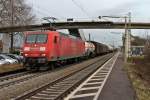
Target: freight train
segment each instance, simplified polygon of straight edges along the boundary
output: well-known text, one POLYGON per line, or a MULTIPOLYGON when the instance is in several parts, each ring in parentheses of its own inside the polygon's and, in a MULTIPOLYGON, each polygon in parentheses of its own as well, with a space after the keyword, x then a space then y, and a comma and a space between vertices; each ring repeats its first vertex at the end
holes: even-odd
POLYGON ((70 35, 55 31, 38 31, 32 32, 26 32, 25 35, 25 39, 23 49, 23 53, 24 59, 23 63, 24 67, 28 70, 46 70, 50 68, 53 68, 55 63, 66 61, 70 61, 83 59, 88 57, 92 57, 109 52, 109 50, 108 46, 105 45, 94 41, 88 41, 86 42, 81 39, 81 38, 70 35))

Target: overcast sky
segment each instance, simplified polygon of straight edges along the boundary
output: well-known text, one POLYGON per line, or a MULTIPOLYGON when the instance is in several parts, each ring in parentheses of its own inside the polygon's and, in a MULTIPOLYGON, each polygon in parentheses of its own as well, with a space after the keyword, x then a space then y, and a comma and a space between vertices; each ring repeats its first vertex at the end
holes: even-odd
MULTIPOLYGON (((128 11, 132 13, 132 21, 149 21, 150 23, 150 14, 148 11, 150 8, 150 0, 28 0, 27 3, 32 6, 33 10, 33 13, 36 14, 37 18, 40 19, 44 17, 51 16, 61 19, 72 18, 81 19, 79 20, 90 19, 94 19, 98 17, 99 16, 109 15, 118 16, 122 16, 127 15, 128 11)), ((111 32, 124 32, 124 30, 99 30, 95 30, 87 29, 89 30, 84 30, 86 37, 88 36, 88 33, 91 33, 95 41, 103 42, 109 44, 113 44, 113 40, 115 45, 121 45, 121 34, 111 34, 111 32)), ((144 36, 145 30, 132 30, 133 34, 137 35, 144 36), (139 34, 142 33, 144 34, 139 34)), ((114 21, 123 21, 123 19, 118 19, 114 21)), ((109 20, 113 20, 115 19, 106 19, 109 20)))

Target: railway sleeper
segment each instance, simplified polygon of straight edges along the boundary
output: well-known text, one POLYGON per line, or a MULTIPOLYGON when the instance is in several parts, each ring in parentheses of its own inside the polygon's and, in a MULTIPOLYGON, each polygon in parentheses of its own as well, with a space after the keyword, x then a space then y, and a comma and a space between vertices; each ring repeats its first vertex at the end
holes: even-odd
POLYGON ((48 97, 41 97, 33 96, 28 100, 54 100, 48 97))
POLYGON ((46 97, 44 96, 51 97, 55 97, 60 93, 53 93, 53 92, 49 94, 41 93, 36 94, 36 96, 43 96, 46 97))
POLYGON ((62 93, 64 91, 42 91, 41 93, 47 94, 54 93, 54 94, 57 93, 62 93))

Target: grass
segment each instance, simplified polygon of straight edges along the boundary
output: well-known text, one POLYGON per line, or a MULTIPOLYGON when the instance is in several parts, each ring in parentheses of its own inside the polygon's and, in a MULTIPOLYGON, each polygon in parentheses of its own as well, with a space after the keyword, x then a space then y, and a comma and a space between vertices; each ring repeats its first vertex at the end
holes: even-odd
POLYGON ((136 62, 144 60, 144 56, 136 56, 128 58, 128 62, 131 63, 137 63, 134 61, 138 61, 136 62))
POLYGON ((6 65, 0 66, 0 73, 3 73, 13 71, 18 70, 23 68, 21 64, 13 64, 11 65, 6 65))
POLYGON ((143 59, 144 58, 129 58, 131 59, 130 63, 127 63, 125 67, 125 68, 127 71, 131 81, 132 81, 133 86, 136 92, 137 96, 139 100, 150 100, 150 84, 149 75, 150 73, 147 72, 149 71, 145 68, 148 68, 149 66, 146 67, 146 65, 141 63, 135 63, 131 61, 133 61, 138 62, 136 61, 141 61, 142 63, 143 59))

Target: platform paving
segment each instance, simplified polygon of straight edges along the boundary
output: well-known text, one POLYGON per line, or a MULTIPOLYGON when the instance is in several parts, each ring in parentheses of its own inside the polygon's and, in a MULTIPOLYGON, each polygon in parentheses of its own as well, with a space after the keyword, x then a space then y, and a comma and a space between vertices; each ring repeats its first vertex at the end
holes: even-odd
POLYGON ((123 67, 124 67, 124 64, 122 54, 120 54, 111 73, 110 76, 109 76, 107 81, 102 90, 98 100, 136 100, 136 95, 132 85, 128 77, 127 73, 123 67))

